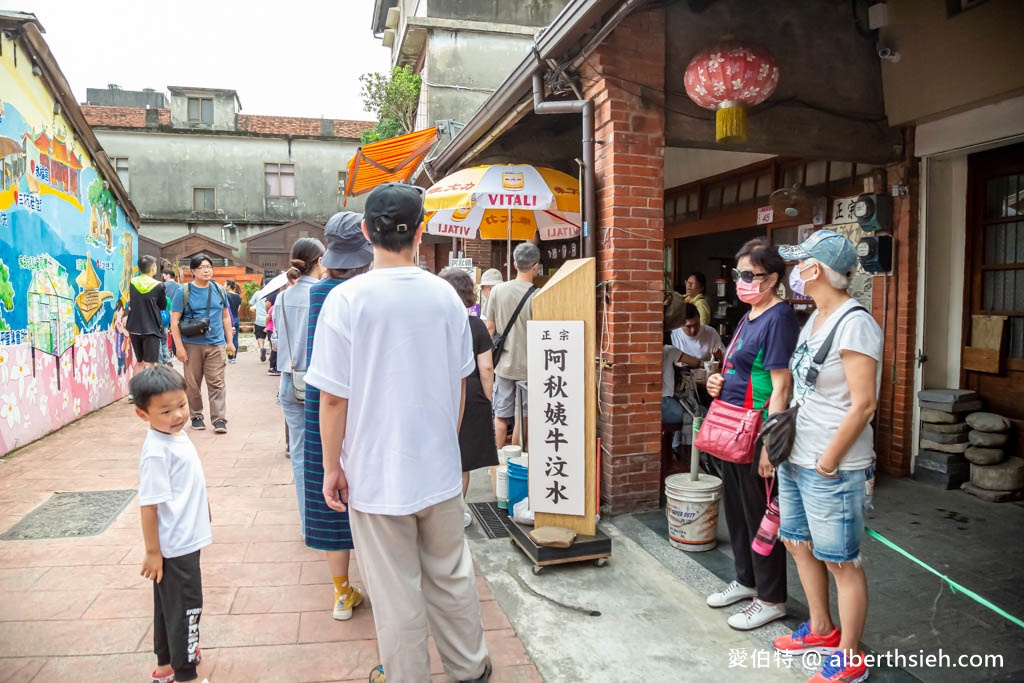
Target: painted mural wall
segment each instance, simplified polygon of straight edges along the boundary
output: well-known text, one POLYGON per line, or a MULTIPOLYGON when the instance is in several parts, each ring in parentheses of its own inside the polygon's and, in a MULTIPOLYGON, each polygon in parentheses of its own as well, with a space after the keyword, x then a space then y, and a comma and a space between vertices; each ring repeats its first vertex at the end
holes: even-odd
POLYGON ((9 452, 125 395, 133 357, 123 321, 129 283, 137 257, 137 233, 97 170, 41 78, 33 74, 31 60, 5 36, 0 36, 0 281, 0 454, 9 452))

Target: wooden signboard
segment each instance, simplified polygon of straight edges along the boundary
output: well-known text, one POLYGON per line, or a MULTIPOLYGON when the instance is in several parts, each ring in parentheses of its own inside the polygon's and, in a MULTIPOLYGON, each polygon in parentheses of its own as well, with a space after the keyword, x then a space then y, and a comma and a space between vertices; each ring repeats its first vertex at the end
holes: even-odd
MULTIPOLYGON (((532 320, 537 321, 582 321, 582 375, 584 391, 582 405, 582 482, 583 488, 582 515, 559 514, 537 511, 535 515, 535 526, 563 526, 592 537, 596 530, 597 493, 596 489, 597 475, 596 431, 597 401, 595 362, 596 354, 596 261, 592 258, 567 260, 532 301, 532 320)), ((545 464, 540 452, 535 450, 537 442, 544 442, 547 434, 544 428, 543 403, 539 409, 531 396, 537 388, 532 377, 530 382, 531 402, 530 429, 531 435, 530 476, 532 490, 534 476, 544 476, 545 464)), ((548 505, 540 509, 551 509, 548 505)))

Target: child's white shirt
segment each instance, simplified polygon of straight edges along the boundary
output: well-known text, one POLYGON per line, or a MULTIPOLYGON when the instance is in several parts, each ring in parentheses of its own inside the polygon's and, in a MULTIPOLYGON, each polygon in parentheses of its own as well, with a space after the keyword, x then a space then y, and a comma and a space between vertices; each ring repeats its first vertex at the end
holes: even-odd
POLYGON ((167 559, 189 554, 212 543, 212 537, 205 477, 197 450, 187 435, 182 432, 171 435, 150 428, 142 448, 139 470, 139 506, 157 505, 157 509, 161 555, 167 559))

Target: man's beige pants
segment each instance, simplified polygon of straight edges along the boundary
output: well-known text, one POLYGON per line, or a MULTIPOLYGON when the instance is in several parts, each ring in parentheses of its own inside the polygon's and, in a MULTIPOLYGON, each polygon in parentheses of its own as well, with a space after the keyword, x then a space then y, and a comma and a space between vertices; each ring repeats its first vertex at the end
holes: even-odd
POLYGON ((421 683, 431 680, 428 646, 428 623, 447 674, 460 681, 473 680, 483 675, 488 660, 472 558, 464 533, 461 495, 410 515, 398 516, 367 514, 350 509, 350 521, 362 579, 370 596, 384 672, 388 683, 421 683))
POLYGON ((225 345, 207 345, 183 343, 188 358, 184 368, 186 391, 191 417, 203 417, 202 383, 205 377, 209 397, 211 422, 226 420, 226 389, 225 380, 226 358, 225 345))

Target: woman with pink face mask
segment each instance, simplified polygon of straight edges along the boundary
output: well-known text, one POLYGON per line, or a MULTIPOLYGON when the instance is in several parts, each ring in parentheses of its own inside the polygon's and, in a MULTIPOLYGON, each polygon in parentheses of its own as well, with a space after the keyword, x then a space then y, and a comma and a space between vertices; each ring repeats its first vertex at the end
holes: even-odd
MULTIPOLYGON (((738 298, 752 307, 740 322, 722 364, 722 372, 707 377, 707 390, 711 396, 736 406, 762 409, 765 416, 788 409, 792 385, 789 363, 797 342, 799 327, 792 309, 777 294, 778 284, 785 275, 785 265, 776 248, 765 237, 748 241, 736 255, 737 264, 733 272, 738 298)), ((786 553, 782 544, 776 544, 768 556, 754 553, 751 546, 765 513, 767 504, 766 481, 775 475, 765 451, 753 454, 752 464, 740 464, 718 459, 717 463, 723 482, 725 515, 734 557, 736 579, 708 597, 707 604, 715 608, 725 607, 741 600, 753 598, 750 605, 728 619, 728 624, 736 630, 749 630, 786 616, 786 553)))

